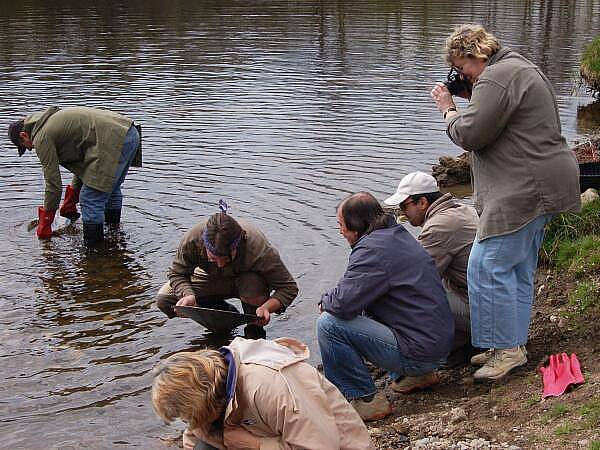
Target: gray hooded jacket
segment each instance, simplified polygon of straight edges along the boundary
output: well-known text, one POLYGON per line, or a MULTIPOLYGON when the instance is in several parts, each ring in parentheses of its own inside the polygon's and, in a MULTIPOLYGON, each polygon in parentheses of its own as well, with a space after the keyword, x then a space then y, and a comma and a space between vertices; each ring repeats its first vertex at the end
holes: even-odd
POLYGON ((477 235, 480 240, 517 231, 541 215, 566 211, 577 212, 581 207, 579 194, 578 167, 574 154, 570 151, 562 134, 557 103, 550 83, 538 67, 517 53, 507 48, 502 48, 493 55, 474 86, 470 104, 465 110, 447 119, 447 133, 453 142, 468 151, 472 152, 472 165, 475 207, 481 218, 477 235))

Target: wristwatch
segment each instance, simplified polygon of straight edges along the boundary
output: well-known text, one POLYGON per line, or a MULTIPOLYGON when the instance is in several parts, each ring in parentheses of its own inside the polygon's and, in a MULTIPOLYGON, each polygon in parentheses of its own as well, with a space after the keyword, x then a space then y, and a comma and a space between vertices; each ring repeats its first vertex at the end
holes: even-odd
POLYGON ((457 112, 457 108, 453 106, 446 109, 443 113, 443 119, 445 120, 448 113, 448 112, 453 111, 457 112))

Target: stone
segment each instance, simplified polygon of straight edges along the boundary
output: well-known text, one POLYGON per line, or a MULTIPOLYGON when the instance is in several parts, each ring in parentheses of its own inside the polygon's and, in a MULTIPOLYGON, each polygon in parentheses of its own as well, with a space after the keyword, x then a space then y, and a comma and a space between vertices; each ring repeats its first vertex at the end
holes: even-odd
POLYGON ((545 288, 545 284, 543 284, 539 286, 537 293, 537 295, 540 295, 541 293, 545 288))
POLYGON ((427 449, 430 444, 433 444, 439 440, 435 437, 426 437, 428 438, 423 438, 418 440, 414 442, 413 448, 416 450, 422 449, 423 450, 427 449))
POLYGON ((484 439, 482 438, 478 438, 471 441, 471 448, 479 450, 486 450, 490 449, 490 443, 484 439))
POLYGON ((592 188, 588 188, 585 192, 581 194, 581 201, 582 205, 584 205, 597 199, 600 198, 600 196, 597 190, 592 188))
POLYGON ((397 433, 402 434, 409 434, 410 430, 410 426, 406 423, 395 422, 392 426, 397 433))
POLYGON ((459 407, 454 407, 450 412, 450 417, 449 419, 450 423, 455 424, 463 421, 467 419, 467 414, 465 410, 459 407))
POLYGON ((444 187, 453 186, 459 184, 467 184, 471 182, 470 157, 469 151, 464 153, 455 158, 447 156, 443 156, 439 158, 439 165, 432 166, 432 175, 438 182, 439 186, 444 187))
POLYGON ((381 429, 379 428, 370 428, 369 431, 370 435, 376 437, 378 437, 382 435, 381 429))

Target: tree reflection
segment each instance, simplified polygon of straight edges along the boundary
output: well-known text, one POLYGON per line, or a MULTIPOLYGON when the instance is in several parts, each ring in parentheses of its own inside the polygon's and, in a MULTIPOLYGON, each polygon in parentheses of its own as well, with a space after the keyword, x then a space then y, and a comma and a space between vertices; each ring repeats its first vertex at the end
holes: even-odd
POLYGON ((135 257, 127 248, 126 241, 122 235, 113 235, 111 239, 107 239, 103 248, 89 250, 83 246, 79 236, 63 239, 54 238, 54 242, 48 242, 42 248, 42 255, 46 262, 46 274, 42 278, 46 296, 37 307, 38 315, 64 328, 53 336, 79 348, 93 347, 97 348, 133 340, 135 335, 152 327, 152 315, 144 314, 150 306, 151 301, 147 293, 150 289, 150 278, 143 266, 136 261, 135 257), (71 249, 64 248, 65 243, 71 249))

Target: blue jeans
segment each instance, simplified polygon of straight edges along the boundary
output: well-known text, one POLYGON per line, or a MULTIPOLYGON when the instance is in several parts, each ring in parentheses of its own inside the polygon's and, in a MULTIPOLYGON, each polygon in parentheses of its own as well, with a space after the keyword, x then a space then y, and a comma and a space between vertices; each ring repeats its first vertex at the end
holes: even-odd
POLYGON ((504 349, 526 344, 533 300, 534 282, 539 250, 543 240, 545 226, 552 218, 552 213, 539 217, 518 231, 506 235, 490 238, 480 241, 476 238, 471 249, 467 273, 470 310, 472 343, 474 347, 504 349))
POLYGON ((82 221, 86 223, 104 223, 104 211, 107 209, 120 210, 122 206, 122 197, 121 186, 124 181, 139 144, 140 137, 136 128, 132 125, 126 135, 124 141, 120 159, 113 179, 112 192, 105 192, 99 191, 84 184, 81 189, 80 194, 80 203, 82 215, 82 221))
POLYGON ((349 320, 340 319, 326 312, 322 312, 317 322, 317 336, 325 375, 342 393, 349 400, 374 394, 377 389, 363 360, 364 358, 377 366, 395 373, 395 377, 404 375, 416 376, 431 372, 440 366, 440 361, 432 362, 419 361, 403 356, 400 352, 395 335, 390 328, 383 324, 365 316, 359 316, 349 320))

